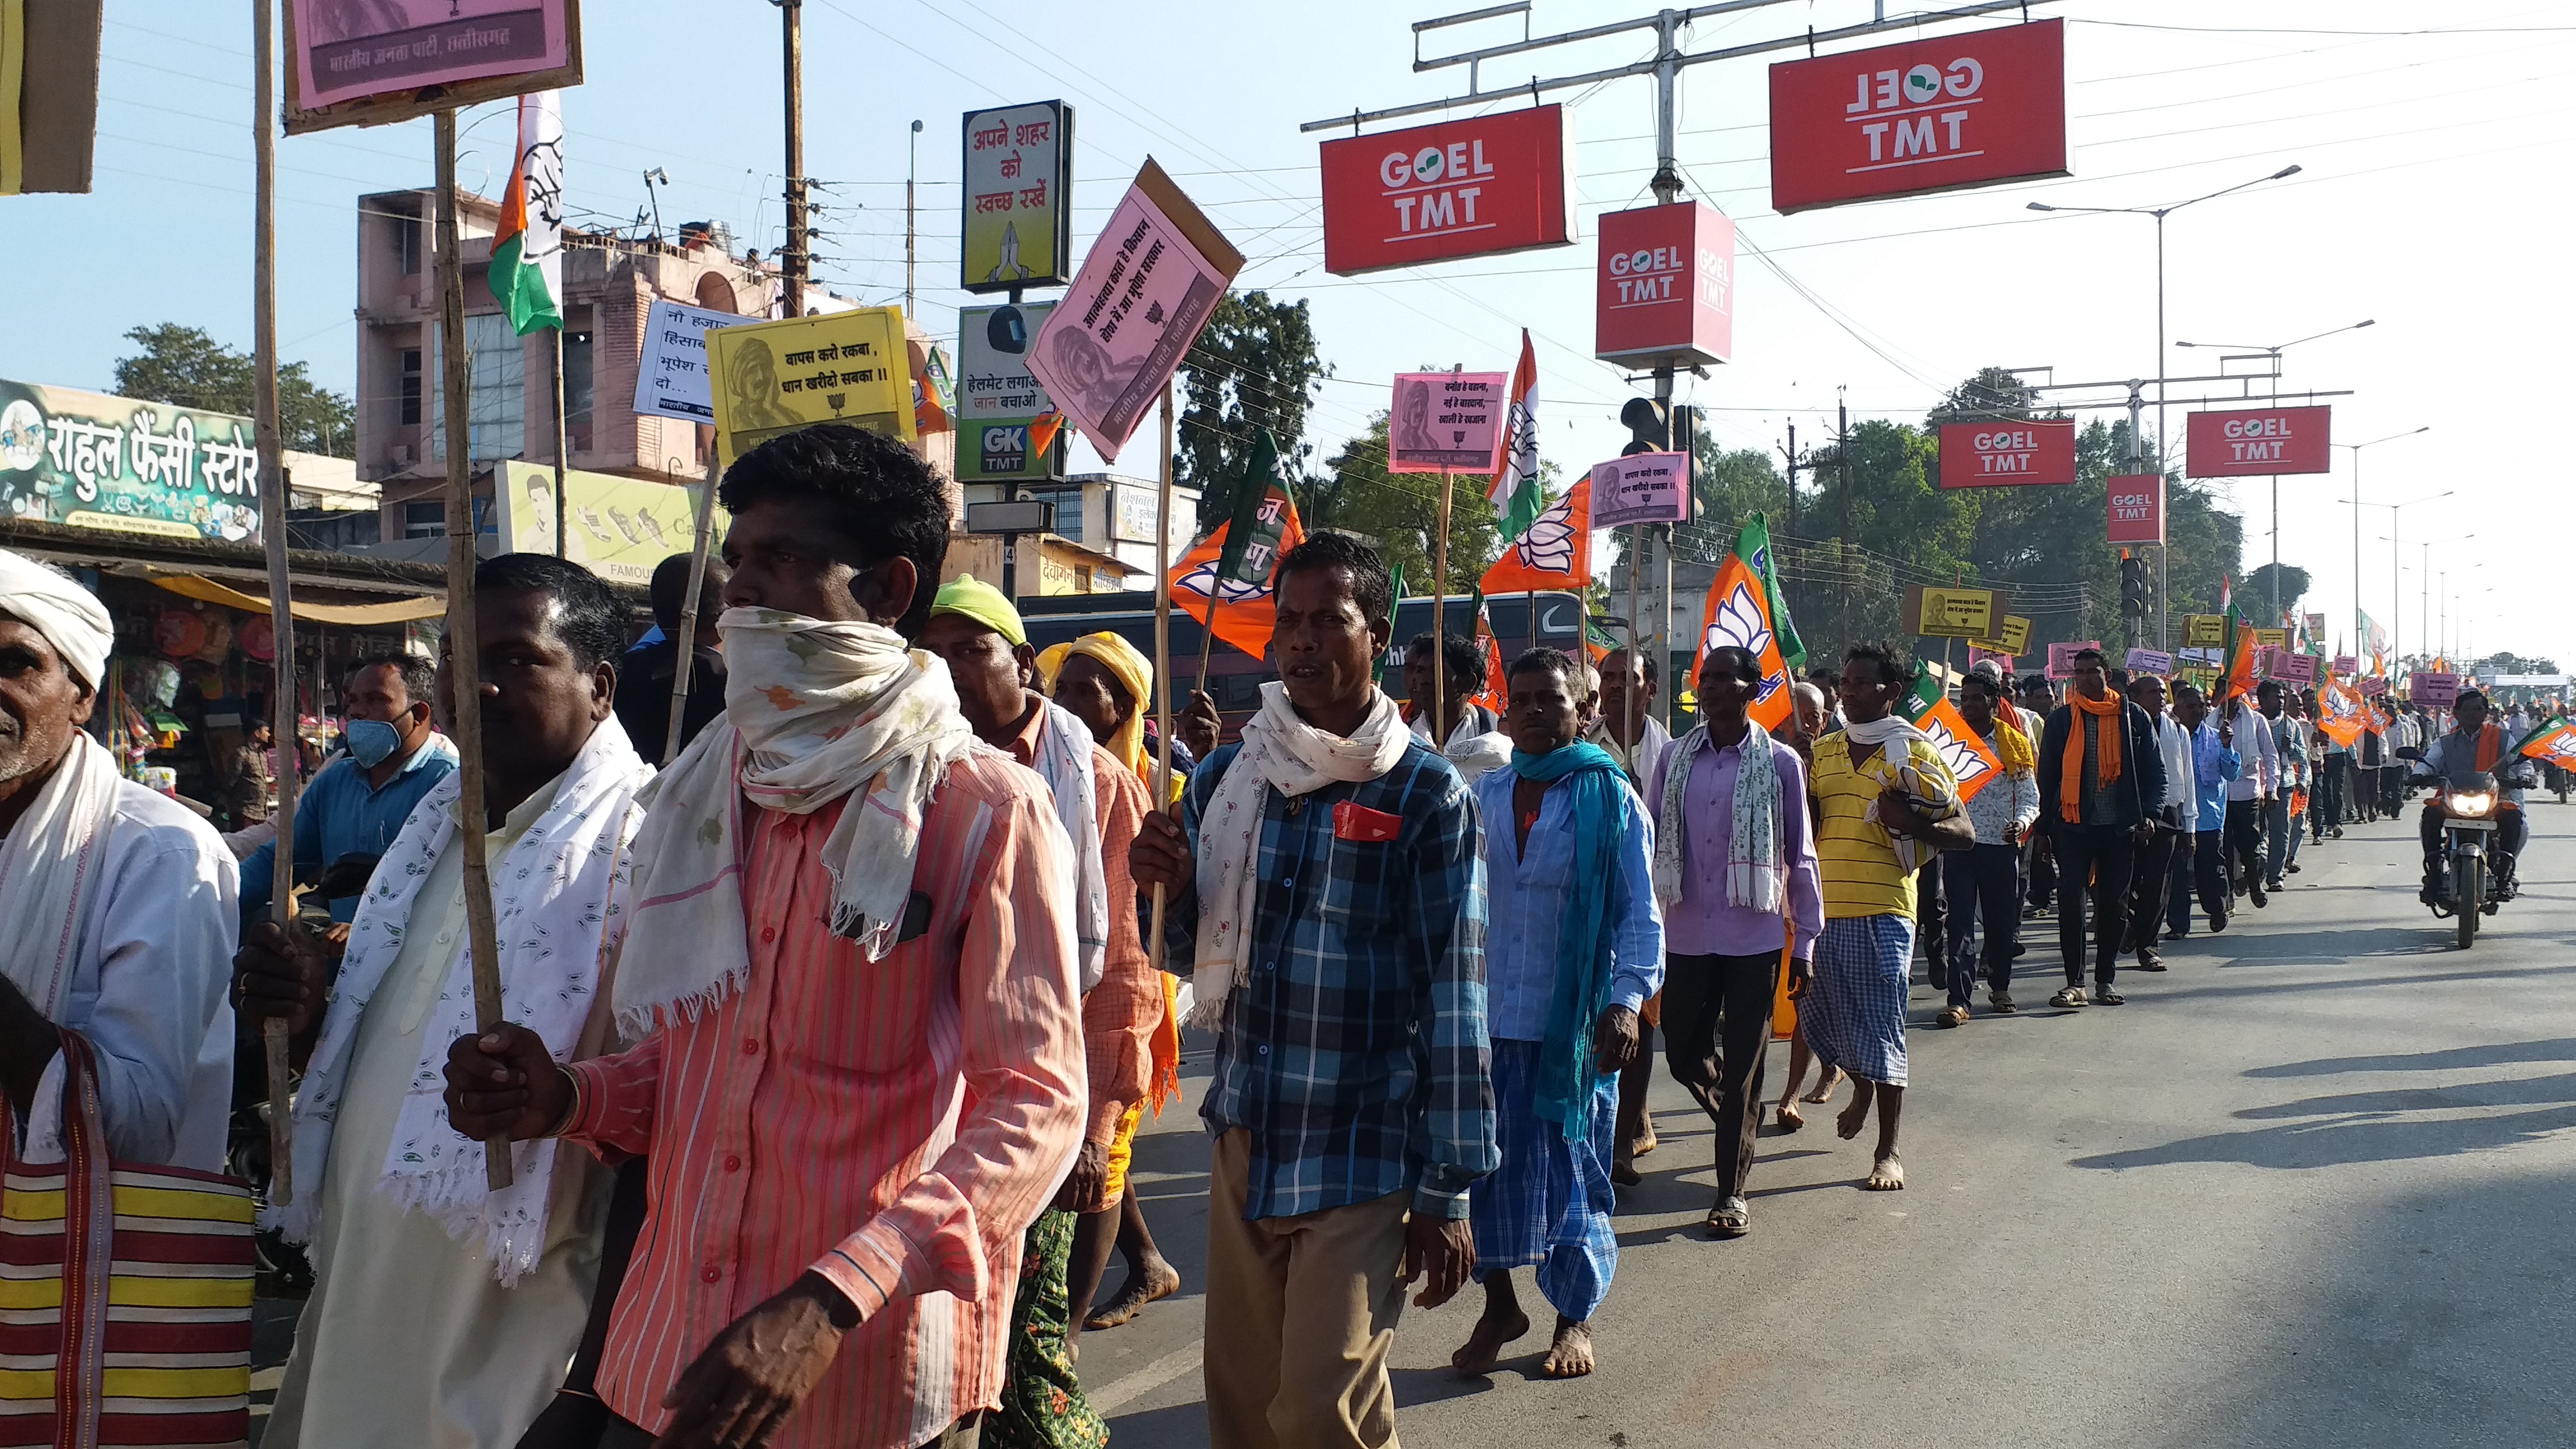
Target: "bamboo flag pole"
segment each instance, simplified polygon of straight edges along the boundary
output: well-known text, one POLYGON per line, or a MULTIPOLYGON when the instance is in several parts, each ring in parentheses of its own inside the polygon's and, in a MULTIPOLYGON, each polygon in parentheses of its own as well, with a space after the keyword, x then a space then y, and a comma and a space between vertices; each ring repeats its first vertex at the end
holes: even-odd
MULTIPOLYGON (((255 319, 253 420, 258 473, 257 487, 268 576, 273 643, 270 699, 274 756, 284 766, 275 772, 279 800, 271 816, 277 831, 271 884, 273 917, 282 929, 291 929, 296 908, 294 885, 294 820, 299 791, 294 631, 290 600, 287 523, 288 502, 283 474, 277 378, 274 212, 275 135, 272 0, 254 0, 255 319)), ((261 1028, 270 1121, 271 1203, 280 1206, 293 1200, 291 1069, 286 1020, 269 1017, 261 1028)))
MULTIPOLYGON (((487 862, 479 672, 473 588, 478 533, 472 498, 463 267, 457 218, 456 112, 451 107, 435 113, 437 246, 442 298, 441 348, 447 481, 446 529, 448 540, 446 655, 452 735, 459 753, 460 827, 457 832, 469 933, 469 952, 478 1031, 488 1031, 504 1019, 496 929, 487 862)), ((508 1137, 487 1139, 486 1182, 492 1192, 510 1186, 513 1179, 508 1137)))
POLYGON ((660 760, 664 767, 676 759, 683 745, 684 715, 690 691, 699 608, 710 555, 714 501, 718 478, 717 453, 710 449, 706 475, 697 506, 692 559, 675 648, 675 675, 668 722, 660 760))
POLYGON ((1455 729, 1455 721, 1444 721, 1440 715, 1445 702, 1445 629, 1443 617, 1448 581, 1448 549, 1451 529, 1452 491, 1450 470, 1444 466, 1441 473, 1441 487, 1437 507, 1437 528, 1434 551, 1434 584, 1432 619, 1432 640, 1433 689, 1431 700, 1425 704, 1433 751, 1445 749, 1447 730, 1455 729))
MULTIPOLYGON (((1170 528, 1174 491, 1174 449, 1175 417, 1171 385, 1167 380, 1161 400, 1161 459, 1156 546, 1155 668, 1158 732, 1158 773, 1149 804, 1158 804, 1172 768, 1173 729, 1169 643, 1171 609, 1170 570, 1170 528)), ((1164 967, 1167 885, 1158 881, 1153 888, 1148 945, 1151 963, 1157 971, 1164 967)), ((1213 625, 1214 607, 1212 598, 1208 623, 1213 625)))

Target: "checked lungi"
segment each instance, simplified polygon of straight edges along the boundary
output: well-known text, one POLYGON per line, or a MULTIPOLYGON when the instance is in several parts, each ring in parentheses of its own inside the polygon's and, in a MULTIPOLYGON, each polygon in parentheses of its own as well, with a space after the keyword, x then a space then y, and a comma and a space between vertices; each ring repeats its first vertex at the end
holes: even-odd
POLYGON ((1618 1077, 1599 1076, 1591 1100, 1591 1129, 1585 1142, 1566 1142, 1562 1125, 1539 1118, 1530 1108, 1543 1043, 1495 1038, 1491 1044, 1491 1079, 1496 1116, 1500 1166, 1474 1184, 1468 1195, 1478 1282, 1515 1267, 1536 1265, 1538 1288, 1550 1305, 1572 1322, 1589 1321, 1605 1298, 1616 1263, 1617 1246, 1611 1218, 1614 1190, 1606 1171, 1614 1141, 1618 1077))
POLYGON ((1829 918, 1815 947, 1813 986, 1800 1001, 1799 1022, 1810 1048, 1828 1065, 1839 1067, 1857 1078, 1901 1087, 1907 1083, 1906 1010, 1913 942, 1913 921, 1899 914, 1829 918))

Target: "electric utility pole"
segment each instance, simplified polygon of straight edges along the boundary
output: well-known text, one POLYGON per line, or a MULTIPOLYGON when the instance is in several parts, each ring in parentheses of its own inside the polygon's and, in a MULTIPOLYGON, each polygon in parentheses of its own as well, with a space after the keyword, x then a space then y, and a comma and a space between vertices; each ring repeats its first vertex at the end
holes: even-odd
POLYGON ((780 265, 785 316, 804 316, 804 290, 810 271, 805 172, 803 160, 801 107, 801 0, 772 0, 781 8, 783 28, 786 240, 780 265))

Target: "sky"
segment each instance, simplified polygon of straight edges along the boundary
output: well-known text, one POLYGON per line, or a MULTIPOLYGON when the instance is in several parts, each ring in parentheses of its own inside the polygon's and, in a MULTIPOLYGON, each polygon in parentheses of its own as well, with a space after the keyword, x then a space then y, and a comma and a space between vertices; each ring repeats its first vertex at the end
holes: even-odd
MULTIPOLYGON (((2576 612, 2564 597, 2570 449, 2497 428, 2501 409, 2544 420, 2576 382, 2576 355, 2557 338, 2576 300, 2564 142, 2576 113, 2576 11, 2531 0, 2459 0, 2434 8, 2382 0, 2075 0, 2030 8, 2067 26, 2070 177, 1779 216, 1769 208, 1766 65, 1802 51, 1710 62, 1682 72, 1677 150, 1687 193, 1726 211, 1740 229, 1734 357, 1680 387, 1724 445, 1776 450, 1793 422, 1805 444, 1830 428, 1834 408, 1917 423, 1946 388, 1983 366, 2047 367, 2066 383, 2154 376, 2157 360, 2156 226, 2147 216, 2040 214, 2027 206, 2161 207, 2300 165, 2302 173, 2173 212, 2165 223, 2165 333, 2170 341, 2268 346, 2373 320, 2286 351, 2283 388, 2334 392, 2335 472, 2280 480, 2278 553, 2315 576, 2307 606, 2341 634, 2355 604, 2354 459, 2360 462, 2359 603, 2414 653, 2428 626, 2479 654, 2508 649, 2576 667, 2576 612)), ((1390 373, 1427 365, 1507 370, 1525 326, 1538 346, 1543 453, 1572 473, 1619 451, 1618 406, 1646 386, 1590 356, 1594 215, 1650 201, 1654 84, 1634 77, 1559 92, 1577 150, 1575 246, 1342 279, 1322 270, 1317 141, 1299 122, 1464 93, 1464 69, 1413 72, 1414 21, 1479 6, 1307 0, 1293 7, 903 0, 809 0, 805 7, 807 171, 821 183, 817 272, 828 287, 873 305, 902 300, 906 175, 918 177, 919 321, 935 334, 955 330, 961 112, 1056 97, 1076 106, 1075 250, 1085 248, 1146 156, 1157 158, 1251 260, 1236 285, 1311 301, 1328 379, 1308 436, 1327 455, 1384 407, 1390 373)), ((0 377, 105 391, 128 328, 176 320, 247 350, 252 337, 249 6, 119 0, 107 8, 95 194, 0 199, 0 273, 17 279, 0 333, 0 377)), ((649 203, 644 171, 662 168, 661 221, 719 220, 766 253, 782 239, 779 11, 764 0, 618 0, 588 7, 585 84, 564 95, 569 206, 576 224, 630 227, 649 203)), ((431 181, 430 126, 427 121, 280 141, 280 352, 344 392, 354 381, 355 199, 431 181)), ((1869 19, 1874 0, 1792 0, 1704 20, 1684 35, 1685 52, 1756 43, 1869 19)), ((1651 28, 1487 64, 1489 92, 1582 73, 1649 57, 1651 28)), ((490 105, 462 118, 460 183, 492 195, 508 170, 509 110, 490 105)), ((1540 35, 1652 14, 1647 0, 1535 0, 1529 24, 1540 35)), ((2246 516, 2246 568, 2273 556, 2269 484, 2219 484, 2221 501, 2246 516)), ((1430 32, 1424 54, 1518 38, 1519 20, 1430 32)), ((2213 373, 2215 350, 2168 350, 2169 375, 2213 373)), ((1151 472, 1142 440, 1116 471, 1151 472)), ((2167 410, 2177 453, 2187 407, 2167 410)), ((2223 390, 2173 386, 2176 404, 2223 390)))

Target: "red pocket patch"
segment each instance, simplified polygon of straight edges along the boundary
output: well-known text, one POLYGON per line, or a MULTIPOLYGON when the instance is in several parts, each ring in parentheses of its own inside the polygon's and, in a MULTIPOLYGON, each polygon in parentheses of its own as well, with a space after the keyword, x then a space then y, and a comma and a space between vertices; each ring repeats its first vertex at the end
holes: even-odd
POLYGON ((1370 809, 1346 801, 1335 805, 1333 815, 1335 839, 1367 843, 1393 842, 1399 835, 1402 823, 1399 816, 1370 809))

